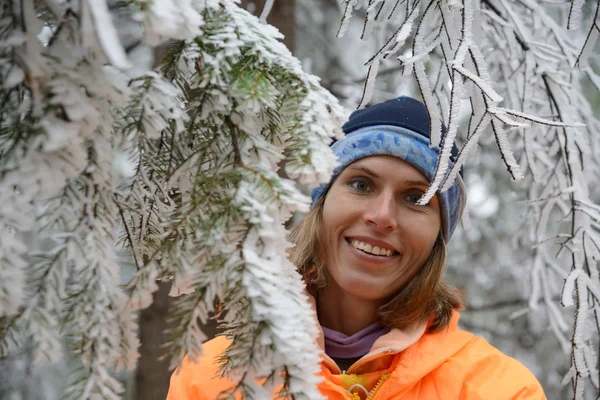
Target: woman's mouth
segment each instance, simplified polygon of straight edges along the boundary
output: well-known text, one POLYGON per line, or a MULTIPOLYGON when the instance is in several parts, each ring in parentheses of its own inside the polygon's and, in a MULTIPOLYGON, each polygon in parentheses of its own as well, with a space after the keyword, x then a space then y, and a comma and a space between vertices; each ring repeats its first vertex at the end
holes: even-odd
POLYGON ((384 258, 391 257, 400 253, 392 249, 370 244, 356 239, 346 238, 346 241, 353 247, 361 251, 366 254, 370 255, 377 256, 384 258))

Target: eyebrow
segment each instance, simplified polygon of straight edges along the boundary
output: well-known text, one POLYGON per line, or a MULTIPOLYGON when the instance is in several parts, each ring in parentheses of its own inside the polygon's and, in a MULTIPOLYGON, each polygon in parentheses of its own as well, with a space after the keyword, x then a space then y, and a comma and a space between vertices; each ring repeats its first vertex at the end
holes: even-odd
POLYGON ((362 166, 350 166, 349 169, 350 169, 363 172, 375 178, 379 178, 379 175, 378 175, 373 171, 366 167, 362 166))
POLYGON ((428 187, 430 186, 430 182, 422 180, 407 180, 409 181, 405 181, 405 184, 417 186, 421 186, 428 187))
MULTIPOLYGON (((366 174, 371 176, 376 179, 380 178, 379 175, 375 173, 375 172, 368 168, 363 166, 358 165, 356 166, 350 166, 349 169, 350 169, 366 173, 366 174)), ((431 186, 429 181, 421 180, 406 180, 408 181, 403 182, 408 185, 421 186, 427 187, 431 186)))

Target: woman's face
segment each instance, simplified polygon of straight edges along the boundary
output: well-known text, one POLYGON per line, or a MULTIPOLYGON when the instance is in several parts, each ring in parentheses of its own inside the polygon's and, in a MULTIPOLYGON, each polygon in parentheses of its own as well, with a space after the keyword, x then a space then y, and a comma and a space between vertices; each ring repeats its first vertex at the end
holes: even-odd
POLYGON ((326 266, 329 275, 328 286, 335 285, 345 293, 367 300, 385 300, 406 284, 424 264, 431 252, 441 229, 440 205, 437 195, 425 206, 415 205, 430 184, 421 172, 406 162, 396 157, 381 155, 361 159, 346 167, 332 184, 326 196, 323 212, 323 223, 325 240, 326 266))

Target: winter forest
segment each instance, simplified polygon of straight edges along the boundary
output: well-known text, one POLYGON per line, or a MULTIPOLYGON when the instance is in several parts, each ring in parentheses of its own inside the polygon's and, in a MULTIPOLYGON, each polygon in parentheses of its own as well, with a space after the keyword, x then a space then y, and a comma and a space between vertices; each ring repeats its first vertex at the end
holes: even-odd
POLYGON ((223 369, 238 382, 236 392, 249 399, 265 399, 281 383, 286 397, 318 400, 316 335, 300 277, 286 256, 286 231, 309 207, 308 189, 328 180, 336 162, 328 144, 343 135, 341 125, 352 110, 404 94, 422 99, 431 117, 431 132, 447 127, 447 136, 432 135, 430 145, 442 148, 434 181, 421 202, 450 187, 462 167, 468 192, 467 214, 449 246, 448 280, 464 291, 466 305, 460 324, 526 365, 540 380, 549 399, 596 399, 600 394, 600 190, 600 83, 597 39, 600 35, 599 1, 517 0, 80 0, 2 0, 0 28, 0 399, 165 399, 170 374, 186 354, 200 358, 201 343, 218 331, 235 336, 223 369), (452 143, 461 150, 456 165, 448 167, 452 143), (263 387, 255 382, 268 376, 263 387))

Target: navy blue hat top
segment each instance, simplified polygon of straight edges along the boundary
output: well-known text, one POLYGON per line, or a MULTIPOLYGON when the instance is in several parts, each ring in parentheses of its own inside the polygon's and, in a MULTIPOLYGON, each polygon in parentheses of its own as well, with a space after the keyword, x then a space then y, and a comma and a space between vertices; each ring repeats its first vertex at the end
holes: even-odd
MULTIPOLYGON (((379 125, 387 125, 398 126, 420 134, 429 139, 430 137, 430 117, 424 104, 417 100, 406 96, 402 96, 397 98, 391 99, 364 109, 358 110, 353 112, 346 123, 342 127, 344 133, 348 134, 363 127, 379 125)), ((456 145, 453 145, 451 156, 451 161, 455 163, 458 152, 456 145)), ((442 124, 442 139, 447 129, 442 124)))

